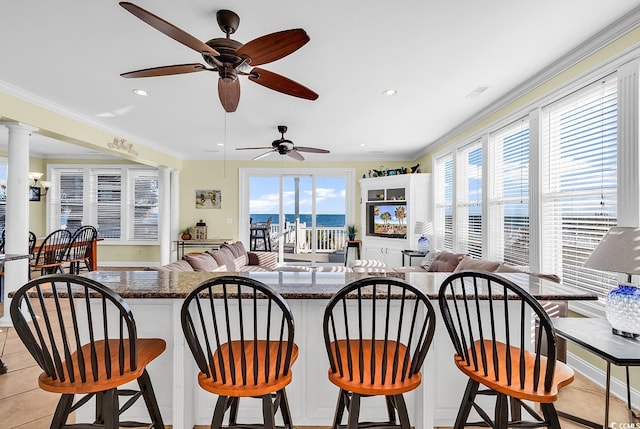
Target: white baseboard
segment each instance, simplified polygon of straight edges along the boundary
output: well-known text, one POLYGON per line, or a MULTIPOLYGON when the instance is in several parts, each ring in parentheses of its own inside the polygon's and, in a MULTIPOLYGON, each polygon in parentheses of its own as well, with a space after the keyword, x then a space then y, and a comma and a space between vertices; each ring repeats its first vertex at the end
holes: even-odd
MULTIPOLYGON (((567 353, 567 364, 575 371, 583 375, 604 389, 606 385, 606 372, 600 369, 588 362, 571 353, 567 353)), ((622 400, 626 403, 627 399, 626 386, 626 381, 622 381, 614 377, 611 377, 610 389, 612 394, 622 400)), ((631 399, 632 407, 638 409, 638 405, 640 404, 640 391, 632 388, 631 391, 631 399)))

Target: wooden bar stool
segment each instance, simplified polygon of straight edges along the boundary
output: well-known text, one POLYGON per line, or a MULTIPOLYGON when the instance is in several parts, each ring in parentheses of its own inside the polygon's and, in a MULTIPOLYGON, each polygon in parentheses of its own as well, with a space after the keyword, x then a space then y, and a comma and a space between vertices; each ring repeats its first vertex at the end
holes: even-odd
POLYGON ((361 398, 372 396, 384 396, 387 404, 388 421, 379 423, 374 426, 389 426, 410 429, 411 426, 403 394, 417 388, 421 382, 420 370, 434 335, 435 327, 435 310, 424 293, 404 281, 391 278, 366 278, 351 283, 338 292, 328 303, 324 314, 323 329, 326 348, 330 363, 328 374, 329 381, 340 389, 332 428, 340 429, 345 408, 348 412, 348 429, 360 428, 359 415, 361 398))
POLYGON ((16 291, 11 303, 10 312, 16 332, 28 350, 44 372, 39 377, 39 388, 49 392, 62 394, 50 425, 51 429, 72 428, 91 428, 117 429, 121 426, 150 426, 144 423, 119 421, 120 414, 140 398, 144 399, 154 429, 163 429, 164 425, 146 367, 166 349, 165 341, 161 339, 138 338, 134 319, 128 305, 112 290, 95 281, 73 275, 64 275, 43 276, 31 281, 16 291), (86 403, 95 396, 96 409, 94 422, 66 425, 68 416, 86 403), (131 381, 137 381, 140 390, 120 388, 131 381), (120 407, 119 396, 131 397, 120 407), (74 403, 75 394, 84 395, 74 403))
POLYGON ((294 429, 285 389, 292 379, 291 367, 297 358, 298 349, 294 342, 294 325, 293 316, 287 303, 277 292, 261 282, 246 277, 224 276, 207 280, 195 288, 184 301, 181 312, 182 330, 199 369, 198 382, 201 388, 218 396, 211 425, 212 429, 220 428, 228 411, 229 416, 228 427, 255 427, 275 429, 275 413, 280 410, 286 429, 294 429), (264 425, 240 424, 236 422, 240 398, 258 397, 262 400, 264 425))
POLYGON ((489 426, 494 428, 521 427, 546 427, 560 429, 560 423, 553 403, 557 400, 559 389, 573 381, 574 373, 572 369, 556 359, 556 334, 547 312, 531 295, 512 282, 497 275, 485 272, 464 271, 448 276, 441 286, 439 292, 439 304, 446 327, 455 349, 454 363, 469 379, 455 423, 454 428, 461 429, 466 426, 489 426), (496 397, 493 418, 476 401, 476 395, 487 395, 496 397), (539 333, 532 350, 528 350, 532 328, 532 317, 539 322, 539 333), (478 413, 483 421, 478 423, 467 423, 472 408, 478 413), (529 405, 528 401, 540 404, 541 415, 529 405), (533 418, 528 421, 521 418, 523 409, 533 418), (546 352, 542 347, 546 341, 546 352))

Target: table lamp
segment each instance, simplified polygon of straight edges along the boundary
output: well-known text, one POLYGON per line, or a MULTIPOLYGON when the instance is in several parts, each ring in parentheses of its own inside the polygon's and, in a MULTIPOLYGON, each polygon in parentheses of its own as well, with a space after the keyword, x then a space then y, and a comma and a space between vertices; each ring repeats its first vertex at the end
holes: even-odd
POLYGON ((427 253, 429 249, 429 240, 426 236, 433 234, 433 226, 432 222, 420 221, 415 222, 414 234, 421 236, 418 240, 418 251, 423 253, 427 253))
POLYGON ((612 227, 607 233, 584 264, 588 268, 627 274, 627 282, 618 284, 619 286, 608 293, 606 305, 606 316, 615 334, 633 338, 640 336, 640 291, 636 285, 632 284, 632 274, 640 274, 640 228, 634 227, 612 227))

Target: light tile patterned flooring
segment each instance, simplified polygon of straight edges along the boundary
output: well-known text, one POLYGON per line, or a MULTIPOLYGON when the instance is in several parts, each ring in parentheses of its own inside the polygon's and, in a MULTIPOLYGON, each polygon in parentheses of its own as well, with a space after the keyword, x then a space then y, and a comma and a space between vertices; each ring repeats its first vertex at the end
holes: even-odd
MULTIPOLYGON (((0 334, 0 354, 9 368, 9 372, 0 376, 0 429, 48 429, 59 396, 38 389, 37 380, 41 370, 27 351, 17 336, 14 329, 3 328, 0 334)), ((572 413, 594 421, 603 421, 604 407, 604 393, 602 389, 590 381, 578 375, 573 383, 561 391, 560 399, 557 403, 557 409, 572 413)), ((610 422, 628 422, 625 405, 618 399, 612 399, 610 422)), ((562 428, 579 428, 583 427, 562 419, 562 428)), ((332 416, 327 416, 328 423, 332 416)))

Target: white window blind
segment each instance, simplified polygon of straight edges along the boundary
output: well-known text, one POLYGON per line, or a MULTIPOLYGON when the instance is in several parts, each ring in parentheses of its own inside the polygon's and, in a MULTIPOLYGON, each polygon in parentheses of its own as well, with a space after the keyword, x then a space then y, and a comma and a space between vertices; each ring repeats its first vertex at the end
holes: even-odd
POLYGON ((529 266, 530 230, 529 197, 529 119, 521 119, 490 134, 489 143, 489 176, 490 180, 489 199, 489 208, 490 218, 488 219, 490 234, 492 242, 490 260, 502 261, 512 265, 529 266))
POLYGON ((482 235, 482 149, 481 142, 477 141, 458 149, 456 172, 456 233, 457 243, 456 250, 479 258, 483 257, 482 252, 483 248, 482 235))
POLYGON ((594 292, 604 297, 611 285, 615 284, 615 274, 591 270, 583 267, 584 263, 610 227, 617 224, 617 80, 615 76, 610 76, 575 92, 542 109, 542 193, 543 211, 542 228, 543 270, 561 275, 564 284, 594 292))
POLYGON ((133 213, 133 220, 131 234, 132 240, 153 240, 158 238, 158 216, 159 212, 158 175, 154 172, 147 170, 129 170, 130 180, 129 179, 130 190, 130 212, 133 213))
POLYGON ((49 218, 48 227, 49 231, 64 226, 73 232, 82 225, 93 225, 97 228, 98 236, 108 242, 152 244, 158 241, 159 189, 158 173, 156 169, 127 166, 98 166, 67 167, 51 165, 51 175, 53 183, 48 195, 49 208, 53 214, 49 218))
POLYGON ((436 247, 443 250, 453 250, 453 160, 452 153, 438 158, 435 162, 434 174, 435 180, 434 193, 434 205, 435 209, 434 218, 434 227, 436 247))
MULTIPOLYGON (((0 231, 5 229, 6 215, 6 188, 4 187, 0 187, 0 231)), ((0 158, 0 180, 3 180, 6 187, 7 172, 7 162, 6 158, 0 158)))

